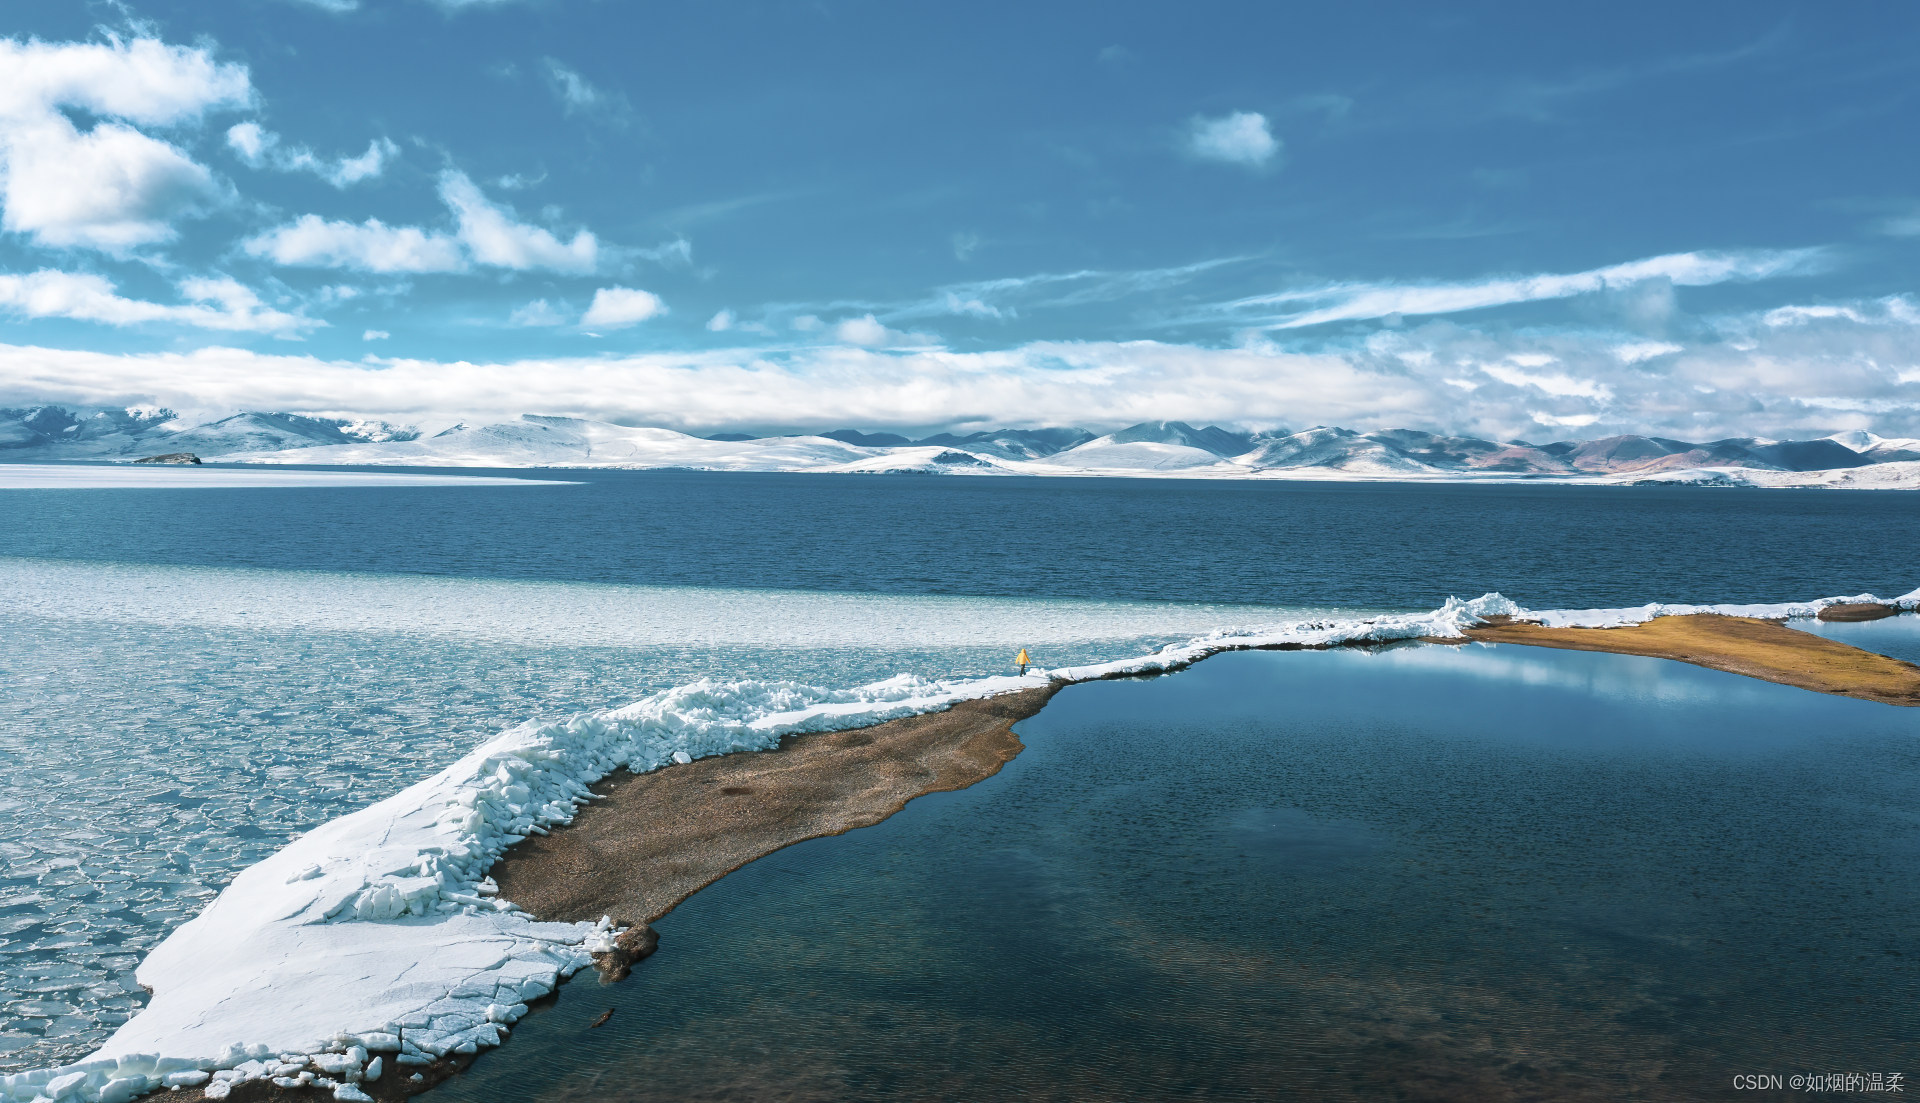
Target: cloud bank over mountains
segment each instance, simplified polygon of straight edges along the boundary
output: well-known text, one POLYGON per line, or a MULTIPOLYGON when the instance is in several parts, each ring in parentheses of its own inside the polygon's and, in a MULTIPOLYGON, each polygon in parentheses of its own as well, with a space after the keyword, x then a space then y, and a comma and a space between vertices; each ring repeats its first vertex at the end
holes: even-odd
MULTIPOLYGON (((471 362, 379 357, 340 361, 216 346, 183 352, 119 354, 0 345, 9 394, 84 406, 160 405, 209 416, 253 408, 399 420, 431 425, 543 410, 699 432, 782 432, 833 426, 917 431, 1072 424, 1101 430, 1154 419, 1257 428, 1317 423, 1403 426, 1505 439, 1540 435, 1650 433, 1693 439, 1874 428, 1883 435, 1920 435, 1911 409, 1920 374, 1908 352, 1920 327, 1920 306, 1896 296, 1838 313, 1803 308, 1723 321, 1720 333, 1698 342, 1602 341, 1591 334, 1533 335, 1520 344, 1448 322, 1376 334, 1360 344, 1305 352, 1257 341, 1223 349, 1162 342, 1038 342, 992 351, 826 345, 471 362)), ((634 295, 598 299, 603 324, 635 324, 656 306, 634 295)))

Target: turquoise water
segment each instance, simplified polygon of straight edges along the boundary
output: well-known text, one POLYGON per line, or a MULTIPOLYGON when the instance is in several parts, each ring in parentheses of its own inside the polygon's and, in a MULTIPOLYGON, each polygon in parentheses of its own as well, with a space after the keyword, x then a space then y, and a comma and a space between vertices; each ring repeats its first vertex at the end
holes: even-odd
POLYGON ((998 776, 964 792, 926 796, 878 827, 796 845, 727 876, 660 922, 661 950, 618 986, 577 981, 443 1094, 465 1100, 789 1099, 1694 1099, 1720 1096, 1742 1072, 1914 1071, 1920 1005, 1920 714, 1648 659, 1515 648, 1402 646, 1379 652, 1228 654, 1167 678, 1074 686, 1018 729, 1029 748, 998 776))

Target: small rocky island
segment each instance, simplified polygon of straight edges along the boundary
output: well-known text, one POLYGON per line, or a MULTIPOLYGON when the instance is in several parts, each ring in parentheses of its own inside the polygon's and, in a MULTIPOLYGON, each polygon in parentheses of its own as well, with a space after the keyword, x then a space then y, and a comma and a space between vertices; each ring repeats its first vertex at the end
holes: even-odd
POLYGON ((189 452, 176 452, 156 455, 138 459, 132 462, 139 464, 158 464, 199 465, 203 461, 196 455, 189 452))

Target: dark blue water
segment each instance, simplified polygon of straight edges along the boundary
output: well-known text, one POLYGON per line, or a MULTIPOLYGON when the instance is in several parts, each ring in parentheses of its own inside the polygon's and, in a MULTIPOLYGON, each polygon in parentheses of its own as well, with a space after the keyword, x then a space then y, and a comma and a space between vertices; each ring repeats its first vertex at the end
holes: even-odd
POLYGON ((964 792, 923 797, 880 826, 792 847, 727 876, 663 920, 661 950, 619 986, 577 981, 442 1094, 464 1100, 1700 1099, 1727 1096, 1736 1073, 1915 1072, 1920 1060, 1920 714, 1650 659, 1518 648, 1405 647, 1386 651, 1225 655, 1168 678, 1074 686, 1019 729, 1029 748, 998 776, 964 792))
POLYGON ((765 588, 1425 608, 1447 597, 1496 590, 1538 608, 1680 601, 1774 600, 1870 590, 1891 596, 1919 586, 1913 553, 1920 545, 1920 494, 1551 486, 1347 485, 1116 479, 959 478, 656 472, 568 472, 578 486, 192 490, 0 491, 0 556, 765 588))

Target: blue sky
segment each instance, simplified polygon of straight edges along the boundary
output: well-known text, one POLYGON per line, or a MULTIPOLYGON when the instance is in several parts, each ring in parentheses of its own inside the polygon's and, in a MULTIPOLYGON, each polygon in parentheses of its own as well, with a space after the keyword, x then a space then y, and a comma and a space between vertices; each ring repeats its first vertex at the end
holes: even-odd
POLYGON ((262 407, 435 423, 537 410, 705 431, 1124 423, 1161 417, 1271 427, 1396 425, 1538 439, 1644 430, 1683 436, 1920 430, 1920 176, 1910 122, 1920 84, 1920 13, 1892 3, 1833 9, 1789 4, 1470 5, 709 3, 633 5, 601 0, 205 0, 195 3, 41 5, 0 16, 10 90, 0 90, 0 403, 160 404, 205 415, 262 407))

